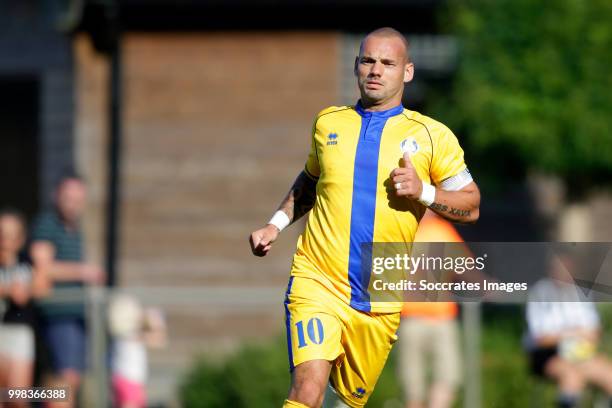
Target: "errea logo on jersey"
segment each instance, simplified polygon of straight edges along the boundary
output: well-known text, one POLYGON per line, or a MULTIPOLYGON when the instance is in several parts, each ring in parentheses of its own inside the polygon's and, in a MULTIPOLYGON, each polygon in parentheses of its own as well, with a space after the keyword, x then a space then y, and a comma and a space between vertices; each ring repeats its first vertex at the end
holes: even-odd
POLYGON ((400 143, 400 149, 402 153, 408 153, 412 156, 418 152, 420 148, 418 144, 414 138, 407 138, 400 143))
POLYGON ((327 146, 328 145, 335 145, 339 142, 337 141, 338 135, 335 133, 330 133, 328 136, 327 146))
POLYGON ((358 398, 362 398, 365 396, 366 392, 367 391, 363 388, 360 387, 356 389, 357 390, 351 393, 354 397, 358 398))

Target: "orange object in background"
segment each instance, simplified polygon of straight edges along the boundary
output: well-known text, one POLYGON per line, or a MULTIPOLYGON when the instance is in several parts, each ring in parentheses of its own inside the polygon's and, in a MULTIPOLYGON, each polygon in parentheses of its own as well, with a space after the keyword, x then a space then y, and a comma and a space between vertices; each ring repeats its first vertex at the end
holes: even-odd
MULTIPOLYGON (((436 214, 432 210, 427 210, 420 223, 415 238, 415 242, 464 242, 459 233, 451 223, 436 214)), ((454 302, 406 302, 401 312, 401 317, 414 317, 434 319, 455 319, 458 313, 458 305, 454 302)), ((466 252, 470 251, 466 246, 466 252)))
POLYGON ((458 312, 458 305, 454 302, 406 302, 401 312, 401 316, 404 318, 412 317, 429 319, 442 320, 449 319, 447 320, 456 319, 458 312))

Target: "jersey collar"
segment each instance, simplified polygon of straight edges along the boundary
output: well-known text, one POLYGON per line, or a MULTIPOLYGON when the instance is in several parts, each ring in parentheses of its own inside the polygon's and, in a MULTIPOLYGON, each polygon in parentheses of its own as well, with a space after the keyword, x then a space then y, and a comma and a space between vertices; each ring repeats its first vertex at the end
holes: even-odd
POLYGON ((360 99, 355 106, 356 112, 363 117, 369 117, 371 116, 381 118, 388 118, 399 114, 403 112, 404 108, 401 104, 395 107, 382 111, 377 111, 373 112, 369 111, 365 111, 361 103, 360 99))

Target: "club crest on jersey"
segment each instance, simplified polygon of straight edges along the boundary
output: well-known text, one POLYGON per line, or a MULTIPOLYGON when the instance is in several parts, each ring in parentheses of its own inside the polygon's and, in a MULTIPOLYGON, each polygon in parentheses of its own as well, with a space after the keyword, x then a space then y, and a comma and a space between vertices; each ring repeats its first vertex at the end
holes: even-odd
POLYGON ((335 133, 330 133, 328 136, 327 146, 328 145, 336 145, 338 142, 338 135, 335 133))
POLYGON ((402 153, 409 153, 409 155, 413 155, 418 152, 420 148, 418 144, 414 138, 407 138, 400 143, 400 149, 402 153))

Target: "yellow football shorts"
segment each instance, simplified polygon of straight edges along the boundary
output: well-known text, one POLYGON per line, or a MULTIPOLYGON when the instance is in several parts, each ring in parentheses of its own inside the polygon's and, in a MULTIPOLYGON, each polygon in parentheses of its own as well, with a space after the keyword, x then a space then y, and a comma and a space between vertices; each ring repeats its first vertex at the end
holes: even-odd
POLYGON ((315 280, 301 277, 290 277, 285 303, 288 348, 290 369, 306 361, 321 359, 335 362, 330 375, 330 383, 340 398, 351 407, 363 407, 370 396, 387 359, 393 343, 398 339, 396 334, 400 321, 400 313, 368 313, 355 310, 332 293, 320 283, 315 280))

